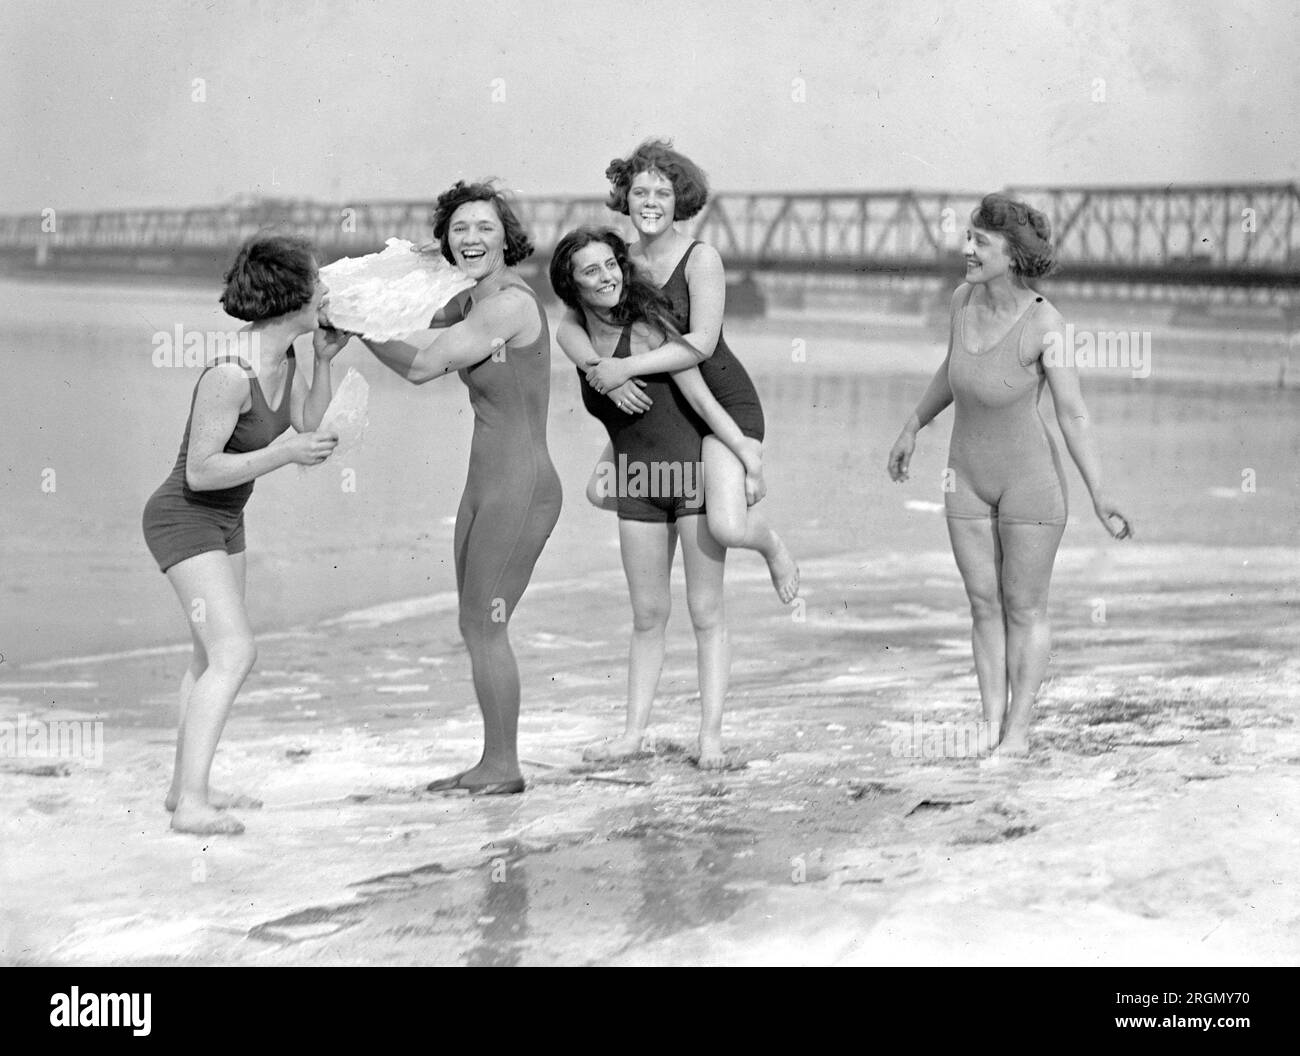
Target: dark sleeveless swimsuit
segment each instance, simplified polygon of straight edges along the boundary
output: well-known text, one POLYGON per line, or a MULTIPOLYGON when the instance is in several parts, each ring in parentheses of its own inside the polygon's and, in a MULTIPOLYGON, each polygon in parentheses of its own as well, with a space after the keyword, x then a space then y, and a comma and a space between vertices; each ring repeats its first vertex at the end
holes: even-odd
MULTIPOLYGON (((584 407, 606 427, 615 454, 614 481, 619 519, 662 523, 705 512, 701 459, 702 438, 710 431, 666 372, 640 377, 653 404, 644 414, 629 415, 619 410, 607 396, 598 394, 586 381, 583 370, 577 369, 584 407)), ((623 328, 613 355, 621 359, 630 355, 631 325, 623 328)))
MULTIPOLYGON (((254 489, 253 480, 225 489, 195 491, 185 482, 189 440, 198 388, 196 384, 179 453, 169 476, 147 501, 143 514, 143 532, 148 546, 163 573, 180 562, 204 552, 221 550, 234 555, 245 550, 244 508, 254 489)), ((292 348, 287 353, 288 366, 279 408, 270 408, 254 371, 243 361, 226 359, 220 362, 235 362, 249 374, 251 408, 240 415, 223 452, 237 455, 265 448, 290 426, 290 401, 296 366, 292 348)))
MULTIPOLYGON (((699 369, 706 383, 721 406, 732 418, 745 436, 762 442, 765 434, 765 423, 761 403, 751 379, 743 366, 729 348, 721 331, 713 355, 699 364, 699 369)), ((686 274, 687 263, 696 246, 701 244, 698 240, 692 242, 661 290, 670 299, 673 322, 682 334, 690 332, 690 294, 686 274)), ((705 436, 711 432, 705 425, 705 436)))
POLYGON ((950 472, 945 491, 946 516, 961 519, 996 519, 1006 523, 1065 525, 1067 517, 1066 483, 1055 444, 1038 408, 1046 377, 1040 361, 1026 362, 1020 351, 1025 327, 1041 298, 1032 303, 1012 328, 995 346, 977 355, 965 343, 965 322, 973 285, 953 317, 948 376, 955 406, 948 465, 950 472))

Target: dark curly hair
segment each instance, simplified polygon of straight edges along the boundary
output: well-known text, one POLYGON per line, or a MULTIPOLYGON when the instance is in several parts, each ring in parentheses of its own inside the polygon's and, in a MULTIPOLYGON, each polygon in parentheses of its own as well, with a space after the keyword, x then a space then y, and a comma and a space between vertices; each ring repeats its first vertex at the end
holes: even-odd
POLYGON ((253 235, 244 242, 224 276, 225 287, 219 302, 228 315, 247 322, 259 322, 297 311, 309 303, 314 295, 317 281, 316 252, 312 242, 302 237, 263 231, 253 235))
POLYGON ((1024 278, 1037 278, 1051 274, 1056 268, 1055 251, 1051 238, 1051 225, 1045 213, 999 192, 985 196, 971 215, 971 226, 1003 235, 1007 240, 1012 272, 1024 278))
POLYGON ((614 229, 585 226, 565 234, 556 245, 549 264, 549 276, 552 288, 560 301, 584 319, 583 306, 573 272, 573 257, 582 249, 593 244, 603 244, 609 247, 623 275, 623 284, 618 304, 610 312, 610 321, 619 326, 645 321, 669 336, 679 336, 671 320, 671 305, 666 296, 652 281, 642 275, 630 259, 627 244, 614 229))
POLYGON ((469 183, 460 180, 452 187, 438 196, 431 219, 434 237, 439 240, 443 257, 452 264, 456 262, 449 246, 448 230, 452 216, 460 206, 473 201, 486 201, 493 205, 503 226, 505 235, 504 261, 507 266, 512 266, 522 261, 532 254, 534 247, 525 229, 512 208, 504 192, 495 187, 492 181, 469 183))
POLYGON ((625 215, 629 214, 628 193, 635 176, 647 172, 655 172, 663 175, 672 182, 675 198, 674 221, 690 219, 700 211, 708 200, 709 190, 706 175, 694 162, 673 148, 670 139, 648 139, 641 144, 626 158, 612 159, 604 174, 611 184, 611 190, 606 204, 611 210, 625 215))

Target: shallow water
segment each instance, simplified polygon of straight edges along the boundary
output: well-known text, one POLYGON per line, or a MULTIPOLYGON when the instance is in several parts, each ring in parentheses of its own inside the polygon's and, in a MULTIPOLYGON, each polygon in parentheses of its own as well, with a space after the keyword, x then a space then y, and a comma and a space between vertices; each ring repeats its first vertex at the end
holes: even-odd
MULTIPOLYGON (((17 665, 44 659, 169 645, 185 639, 177 601, 143 545, 140 510, 175 458, 197 369, 153 365, 154 335, 175 328, 224 329, 213 293, 192 288, 0 281, 5 458, 0 483, 0 533, 6 553, 0 583, 0 654, 17 665)), ((354 346, 339 359, 336 376, 355 365, 371 382, 370 432, 361 450, 308 472, 291 466, 260 480, 248 510, 250 612, 257 630, 280 629, 375 603, 453 589, 452 523, 465 471, 472 420, 463 386, 454 378, 412 388, 354 346), (355 491, 344 490, 344 469, 355 473, 355 491)), ((842 324, 819 335, 806 363, 790 364, 788 334, 814 330, 787 319, 730 326, 731 340, 758 383, 768 416, 768 515, 801 556, 822 556, 870 547, 901 555, 947 548, 940 489, 950 414, 922 435, 908 486, 891 485, 883 469, 889 447, 943 352, 941 342, 921 332, 887 339, 864 324, 859 337, 842 324)), ((1146 540, 1242 546, 1292 544, 1296 534, 1300 391, 1213 383, 1170 382, 1154 376, 1143 381, 1084 383, 1098 429, 1108 487, 1146 540)), ((566 493, 564 512, 534 581, 553 582, 619 567, 614 519, 587 506, 581 493, 605 434, 580 405, 576 378, 556 350, 550 444, 566 493)), ((1071 522, 1066 547, 1104 541, 1071 465, 1071 522)), ((1179 355, 1178 338, 1163 338, 1166 363, 1179 355)), ((1205 337, 1188 334, 1186 349, 1204 349, 1205 337)), ((742 553, 731 559, 749 569, 758 558, 742 553)), ((582 636, 583 627, 555 627, 556 634, 582 636)))

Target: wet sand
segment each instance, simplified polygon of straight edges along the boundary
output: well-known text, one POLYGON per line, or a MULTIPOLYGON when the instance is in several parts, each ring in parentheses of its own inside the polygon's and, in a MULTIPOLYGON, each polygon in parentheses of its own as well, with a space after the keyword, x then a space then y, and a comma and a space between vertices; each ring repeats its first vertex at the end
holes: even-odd
POLYGON ((804 562, 805 610, 783 611, 753 555, 731 556, 728 575, 734 666, 725 730, 734 769, 701 774, 684 757, 696 729, 694 653, 679 575, 652 758, 612 769, 582 764, 581 746, 620 730, 629 615, 616 550, 597 550, 583 579, 540 583, 526 596, 513 625, 525 690, 520 742, 529 792, 497 799, 426 795, 419 788, 475 759, 480 728, 450 596, 439 593, 261 637, 260 659, 232 716, 214 767, 218 784, 263 796, 265 809, 241 812, 245 836, 203 838, 170 833, 162 806, 175 730, 163 724, 185 656, 172 648, 126 657, 33 663, 0 678, 0 718, 105 718, 103 766, 67 760, 48 774, 18 759, 0 763, 0 961, 10 964, 986 964, 1193 965, 1294 964, 1300 957, 1296 849, 1300 844, 1300 677, 1293 618, 1300 587, 1296 548, 1106 543, 1095 526, 1072 526, 1054 581, 1055 651, 1026 762, 990 769, 972 758, 907 758, 913 724, 977 719, 964 596, 949 552, 849 552, 804 562))

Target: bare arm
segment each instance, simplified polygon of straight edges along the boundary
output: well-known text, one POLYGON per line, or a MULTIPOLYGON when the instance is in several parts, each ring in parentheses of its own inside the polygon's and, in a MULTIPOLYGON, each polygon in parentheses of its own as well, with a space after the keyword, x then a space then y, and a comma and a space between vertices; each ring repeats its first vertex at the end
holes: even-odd
POLYGON ((734 420, 715 398, 696 366, 673 374, 673 380, 686 399, 719 439, 734 453, 750 473, 761 473, 761 445, 744 436, 734 420))
POLYGON ((721 333, 725 308, 726 287, 725 272, 720 256, 712 246, 701 243, 693 252, 687 265, 686 276, 690 293, 690 331, 682 336, 683 341, 697 351, 703 360, 713 354, 721 333))
MULTIPOLYGON (((1128 520, 1105 496, 1102 486, 1101 462, 1093 426, 1082 395, 1078 374, 1073 364, 1057 364, 1052 357, 1042 357, 1043 368, 1051 391, 1060 428, 1068 450, 1089 492, 1096 514, 1111 535, 1122 540, 1132 534, 1128 520), (1112 524, 1112 518, 1118 518, 1120 526, 1112 524)), ((1059 312, 1053 309, 1050 313, 1044 313, 1047 333, 1064 333, 1064 325, 1059 312)), ((1044 334, 1043 349, 1049 342, 1044 334)))
POLYGON ((242 370, 233 364, 213 368, 200 380, 191 422, 186 468, 186 483, 193 491, 210 491, 233 487, 250 481, 292 462, 315 464, 326 459, 337 441, 311 432, 297 435, 290 441, 275 442, 259 450, 240 454, 226 453, 224 449, 234 430, 249 390, 249 382, 242 370))
POLYGON ((403 338, 386 341, 361 340, 381 362, 413 384, 421 384, 482 361, 505 347, 526 326, 524 305, 531 309, 531 302, 523 294, 508 290, 485 299, 474 307, 474 311, 462 321, 439 331, 416 331, 403 338))
POLYGON ((606 395, 621 410, 628 414, 643 413, 653 405, 653 400, 641 390, 643 383, 626 376, 609 386, 602 386, 593 380, 593 373, 608 364, 623 364, 627 359, 616 359, 612 356, 602 357, 597 353, 586 329, 573 309, 567 309, 557 328, 556 337, 561 349, 574 364, 585 371, 587 383, 597 392, 606 395))
POLYGON ((917 434, 954 401, 948 378, 949 364, 953 347, 957 308, 965 298, 963 283, 954 293, 950 303, 950 333, 947 353, 912 414, 905 423, 888 456, 887 470, 892 480, 902 482, 907 480, 911 457, 914 451, 917 434))
POLYGON ((313 368, 310 388, 301 371, 296 371, 291 396, 290 415, 292 427, 299 432, 309 432, 317 430, 332 397, 331 362, 353 336, 345 332, 321 327, 313 333, 313 368))
POLYGON ((597 353, 589 335, 576 314, 571 308, 566 310, 556 330, 557 341, 565 355, 579 368, 586 369, 600 362, 602 357, 597 353))

